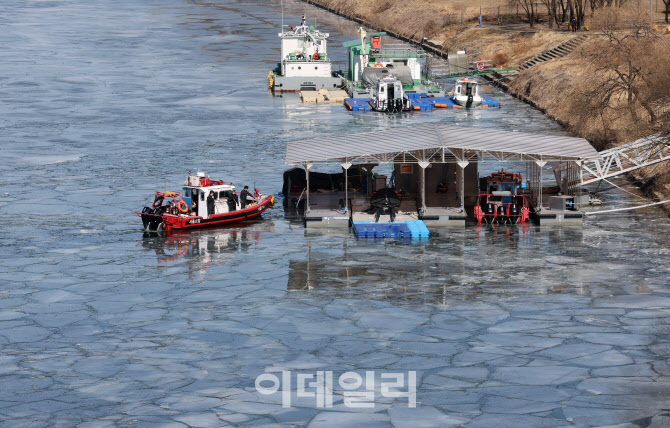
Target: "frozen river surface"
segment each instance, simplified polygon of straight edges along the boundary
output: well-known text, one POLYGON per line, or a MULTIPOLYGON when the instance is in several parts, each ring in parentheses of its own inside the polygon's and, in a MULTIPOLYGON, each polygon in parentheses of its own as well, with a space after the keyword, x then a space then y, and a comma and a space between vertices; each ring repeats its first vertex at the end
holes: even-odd
MULTIPOLYGON (((153 191, 180 184, 188 171, 202 170, 240 185, 255 184, 267 193, 280 190, 286 140, 433 122, 544 132, 562 132, 556 124, 500 93, 502 111, 441 111, 394 117, 373 114, 353 115, 340 106, 302 105, 294 96, 275 98, 266 93, 266 77, 278 57, 279 2, 237 1, 32 1, 4 0, 0 5, 0 140, 2 150, 0 204, 0 425, 4 427, 175 426, 443 427, 593 426, 658 427, 670 424, 669 220, 653 209, 587 219, 581 228, 460 229, 417 243, 359 241, 345 233, 313 234, 286 220, 279 208, 251 226, 165 237, 143 237, 133 212, 149 202, 153 191), (346 371, 365 376, 373 371, 372 408, 353 408, 339 379, 346 371), (380 386, 382 375, 416 376, 416 406, 380 386), (333 375, 334 381, 325 401, 297 391, 298 375, 333 375), (271 380, 254 387, 263 372, 282 380, 287 372, 293 387, 270 394, 271 380)), ((303 10, 331 35, 331 58, 344 60, 339 43, 356 35, 356 25, 304 4, 286 2, 286 22, 295 25, 303 10)), ((605 204, 618 207, 636 203, 628 194, 604 192, 605 204)))

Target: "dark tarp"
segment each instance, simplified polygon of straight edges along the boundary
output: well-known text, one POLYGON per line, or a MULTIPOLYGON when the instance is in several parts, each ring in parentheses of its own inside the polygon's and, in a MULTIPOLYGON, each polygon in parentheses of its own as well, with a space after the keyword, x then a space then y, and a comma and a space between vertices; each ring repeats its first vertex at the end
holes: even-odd
POLYGON ((374 208, 396 208, 400 206, 401 201, 397 194, 395 190, 390 188, 382 188, 373 194, 370 199, 371 207, 374 208))
MULTIPOLYGON (((337 190, 344 191, 345 181, 344 172, 340 173, 328 173, 310 172, 310 193, 319 189, 328 190, 337 190)), ((284 172, 282 192, 285 198, 289 193, 289 185, 294 188, 298 188, 301 192, 306 186, 306 176, 304 168, 294 168, 284 172)), ((364 171, 356 166, 351 166, 348 171, 348 179, 350 188, 362 188, 364 179, 364 171)))

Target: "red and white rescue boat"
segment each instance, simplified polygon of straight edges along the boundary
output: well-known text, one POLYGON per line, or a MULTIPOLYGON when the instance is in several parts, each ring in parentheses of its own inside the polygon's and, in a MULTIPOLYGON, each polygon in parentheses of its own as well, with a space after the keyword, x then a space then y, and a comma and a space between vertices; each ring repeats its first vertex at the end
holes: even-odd
POLYGON ((259 217, 265 211, 274 206, 275 198, 271 195, 263 195, 255 189, 254 195, 236 194, 234 185, 211 179, 199 172, 196 176, 189 175, 186 183, 181 192, 174 191, 156 192, 152 206, 143 208, 142 212, 135 212, 142 220, 145 230, 156 231, 184 230, 225 225, 259 217), (246 196, 246 200, 240 200, 246 196))
POLYGON ((474 208, 475 217, 478 223, 519 224, 526 222, 529 218, 530 210, 529 202, 523 193, 524 184, 520 174, 507 173, 503 168, 498 173, 494 173, 486 178, 486 190, 480 194, 477 203, 474 208))

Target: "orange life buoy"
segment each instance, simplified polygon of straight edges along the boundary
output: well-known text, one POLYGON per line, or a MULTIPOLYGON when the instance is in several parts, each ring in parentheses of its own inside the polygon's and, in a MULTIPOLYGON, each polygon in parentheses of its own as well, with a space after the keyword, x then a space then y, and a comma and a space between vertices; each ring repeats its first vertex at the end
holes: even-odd
POLYGON ((376 67, 383 67, 383 64, 379 62, 378 62, 373 66, 376 67))
POLYGON ((177 202, 177 208, 178 208, 180 213, 185 214, 188 212, 188 206, 184 200, 181 200, 177 202))
POLYGON ((320 58, 320 56, 318 52, 317 52, 313 54, 312 59, 315 60, 319 60, 320 58))

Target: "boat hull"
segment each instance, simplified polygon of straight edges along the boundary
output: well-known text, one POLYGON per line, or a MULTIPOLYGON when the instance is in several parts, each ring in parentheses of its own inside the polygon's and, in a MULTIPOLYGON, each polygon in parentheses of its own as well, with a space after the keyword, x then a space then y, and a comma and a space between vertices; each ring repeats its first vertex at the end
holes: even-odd
POLYGON ((272 87, 273 92, 297 92, 305 90, 314 90, 340 88, 343 84, 343 80, 339 77, 325 77, 305 76, 307 77, 298 76, 288 77, 280 75, 274 75, 272 87))
POLYGON ((157 231, 185 230, 209 228, 221 226, 252 219, 259 217, 262 213, 273 206, 275 201, 274 196, 266 196, 258 203, 240 210, 214 215, 206 219, 200 216, 184 216, 173 214, 153 214, 147 206, 141 213, 135 213, 142 218, 143 225, 146 230, 157 231))
POLYGON ((474 209, 474 214, 475 218, 479 224, 483 223, 490 224, 521 224, 526 222, 529 218, 530 211, 526 198, 521 195, 514 195, 515 202, 505 203, 491 203, 487 201, 489 195, 485 194, 480 196, 479 200, 474 209))
POLYGON ((454 103, 463 107, 475 107, 481 104, 483 100, 482 100, 481 96, 474 96, 472 97, 472 101, 468 106, 468 98, 470 97, 463 95, 459 95, 457 96, 452 96, 451 98, 454 103))

